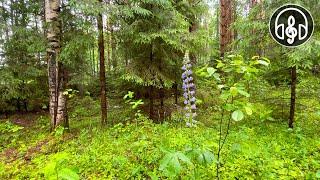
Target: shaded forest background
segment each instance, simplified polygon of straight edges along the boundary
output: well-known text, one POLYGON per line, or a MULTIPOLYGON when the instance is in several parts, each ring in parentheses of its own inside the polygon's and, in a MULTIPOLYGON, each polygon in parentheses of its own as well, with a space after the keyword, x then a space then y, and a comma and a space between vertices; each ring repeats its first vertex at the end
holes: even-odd
POLYGON ((0 175, 5 178, 46 178, 66 175, 75 176, 71 179, 96 177, 101 178, 177 178, 186 177, 198 179, 205 178, 259 178, 273 179, 281 177, 294 178, 320 178, 319 143, 318 139, 320 112, 320 27, 320 0, 312 0, 164 0, 0 0, 0 113, 2 138, 0 159, 4 157, 6 163, 0 164, 0 175), (269 20, 274 10, 287 3, 299 4, 309 10, 313 17, 315 26, 311 39, 303 45, 295 48, 284 47, 275 42, 269 33, 269 20), (195 86, 195 105, 192 110, 198 128, 183 128, 190 119, 185 110, 185 93, 182 76, 186 62, 190 62, 190 73, 195 86), (89 164, 91 157, 98 158, 103 157, 104 164, 89 164), (96 150, 78 148, 92 139, 91 147, 96 150), (203 160, 189 158, 190 148, 203 160), (41 165, 47 159, 54 164, 54 168, 41 165), (28 135, 34 144, 29 148, 28 135), (110 150, 114 155, 107 154, 103 148, 110 150), (127 141, 141 143, 130 146, 127 141), (39 169, 29 176, 27 171, 39 169), (78 169, 64 168, 79 165, 78 169), (23 169, 21 173, 17 172, 18 167, 23 169), (130 165, 120 164, 129 161, 130 165), (4 174, 4 169, 11 171, 4 174), (131 147, 133 152, 127 152, 131 147))

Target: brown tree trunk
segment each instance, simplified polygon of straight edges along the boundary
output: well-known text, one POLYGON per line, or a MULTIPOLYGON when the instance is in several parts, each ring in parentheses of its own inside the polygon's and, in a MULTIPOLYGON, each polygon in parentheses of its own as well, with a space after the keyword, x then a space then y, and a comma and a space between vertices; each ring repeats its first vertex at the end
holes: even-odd
MULTIPOLYGON (((198 26, 196 21, 195 19, 191 21, 190 24, 189 29, 189 33, 191 33, 195 32, 198 28, 198 26)), ((191 63, 195 65, 197 62, 197 58, 195 54, 194 53, 190 53, 190 59, 191 63)))
POLYGON ((223 57, 233 39, 233 32, 231 28, 231 24, 233 23, 233 12, 232 7, 233 1, 231 0, 220 0, 220 56, 223 57))
MULTIPOLYGON (((154 88, 151 84, 150 86, 149 93, 149 117, 151 120, 154 116, 153 117, 154 111, 154 99, 153 94, 154 88)), ((152 64, 153 60, 153 44, 151 44, 150 53, 150 61, 152 64)), ((152 72, 150 72, 154 78, 154 75, 152 71, 150 70, 152 72)))
POLYGON ((66 97, 63 93, 65 86, 63 71, 60 66, 63 64, 58 60, 60 51, 60 47, 61 27, 58 17, 60 12, 60 0, 45 0, 45 19, 48 24, 48 28, 46 32, 47 37, 48 41, 47 55, 48 73, 49 91, 50 95, 49 104, 49 108, 51 119, 51 126, 52 130, 61 125, 68 126, 66 123, 67 112, 66 107, 66 97))
MULTIPOLYGON (((107 108, 106 89, 106 85, 105 68, 105 64, 104 49, 105 51, 104 45, 103 26, 102 14, 100 13, 97 18, 98 29, 99 33, 98 44, 99 48, 100 64, 100 90, 101 108, 101 121, 102 125, 105 125, 107 120, 107 108)), ((99 0, 99 2, 102 2, 102 0, 99 0)))
POLYGON ((107 29, 106 33, 107 39, 107 67, 109 72, 111 72, 112 65, 111 62, 111 37, 110 28, 111 30, 110 20, 108 16, 107 21, 107 25, 106 29, 107 29))
POLYGON ((113 70, 115 70, 117 66, 117 62, 116 51, 116 47, 117 47, 114 31, 112 26, 111 28, 111 35, 110 33, 111 39, 111 43, 112 51, 111 49, 112 53, 112 62, 113 70))
POLYGON ((297 75, 297 73, 296 66, 295 66, 291 68, 291 97, 290 108, 290 112, 289 123, 288 121, 289 128, 293 128, 294 119, 295 111, 296 92, 297 75))
POLYGON ((153 91, 153 86, 150 86, 149 93, 149 118, 152 119, 153 118, 154 106, 153 91))
POLYGON ((173 88, 174 86, 174 91, 175 103, 177 106, 178 102, 178 85, 175 81, 173 88))

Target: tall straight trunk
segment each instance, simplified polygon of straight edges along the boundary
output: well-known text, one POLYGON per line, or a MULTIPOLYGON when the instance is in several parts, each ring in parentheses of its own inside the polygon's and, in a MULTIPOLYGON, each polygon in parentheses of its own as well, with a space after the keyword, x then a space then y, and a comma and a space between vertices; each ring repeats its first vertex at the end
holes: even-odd
POLYGON ((216 37, 219 41, 220 35, 219 37, 220 28, 220 24, 219 26, 220 22, 220 18, 219 20, 220 13, 219 9, 217 6, 216 13, 217 13, 216 16, 216 37))
POLYGON ((58 59, 60 51, 60 45, 61 29, 60 22, 58 18, 60 11, 60 0, 45 0, 45 19, 48 26, 46 33, 48 41, 47 55, 48 73, 49 91, 50 95, 49 104, 49 108, 51 119, 51 127, 53 131, 57 126, 61 125, 68 126, 67 121, 66 97, 63 93, 66 84, 65 82, 64 69, 62 68, 62 64, 58 59))
MULTIPOLYGON (((260 21, 264 19, 264 10, 262 4, 261 6, 262 0, 251 0, 249 5, 250 9, 254 8, 254 7, 259 5, 261 9, 259 9, 259 13, 254 17, 253 17, 252 21, 260 21)), ((261 42, 262 44, 263 39, 260 38, 262 37, 257 37, 251 41, 251 46, 257 48, 255 53, 259 55, 259 56, 263 56, 264 47, 263 49, 261 46, 261 42)), ((258 29, 255 28, 251 29, 251 34, 261 34, 256 30, 258 29)))
MULTIPOLYGON (((107 118, 107 108, 106 89, 106 85, 105 68, 105 64, 104 49, 105 51, 104 42, 103 27, 103 23, 102 14, 100 13, 97 18, 98 29, 99 33, 98 42, 99 51, 100 65, 100 90, 101 108, 101 121, 102 125, 106 124, 107 118)), ((102 0, 99 0, 99 2, 102 2, 102 0)))
POLYGON ((127 67, 129 62, 128 63, 128 58, 127 51, 124 56, 125 56, 125 67, 127 67))
POLYGON ((233 15, 232 0, 220 0, 220 56, 223 57, 233 39, 233 33, 231 27, 231 25, 233 21, 233 15))
POLYGON ((178 102, 178 85, 176 81, 173 86, 174 87, 174 91, 175 103, 177 106, 178 102))
MULTIPOLYGON (((153 117, 154 111, 154 99, 153 94, 154 88, 151 84, 150 86, 149 93, 149 117, 151 120, 154 116, 153 117)), ((153 44, 151 44, 150 53, 150 61, 152 64, 153 60, 153 44)), ((151 73, 154 78, 154 75, 152 71, 149 73, 151 73)))
POLYGON ((153 86, 151 85, 149 89, 149 118, 152 119, 153 117, 154 110, 154 106, 153 91, 153 86))
MULTIPOLYGON (((189 27, 189 33, 193 33, 194 32, 198 29, 198 24, 196 23, 198 23, 196 19, 192 19, 194 20, 191 20, 189 27)), ((190 53, 190 60, 192 64, 196 64, 197 62, 197 58, 195 54, 194 53, 190 53)))
POLYGON ((294 118, 295 112, 296 96, 296 89, 297 77, 297 73, 296 66, 295 66, 291 68, 291 94, 290 111, 290 115, 288 124, 289 128, 293 128, 294 118))
POLYGON ((107 37, 107 66, 109 73, 111 70, 112 65, 111 62, 111 37, 110 28, 111 30, 110 20, 108 16, 107 21, 107 29, 106 27, 107 31, 106 33, 107 37))
POLYGON ((117 62, 116 51, 116 47, 117 47, 114 31, 112 27, 111 26, 111 31, 110 36, 111 40, 111 44, 112 50, 111 48, 112 54, 112 58, 111 56, 112 62, 113 70, 115 70, 118 64, 117 62))

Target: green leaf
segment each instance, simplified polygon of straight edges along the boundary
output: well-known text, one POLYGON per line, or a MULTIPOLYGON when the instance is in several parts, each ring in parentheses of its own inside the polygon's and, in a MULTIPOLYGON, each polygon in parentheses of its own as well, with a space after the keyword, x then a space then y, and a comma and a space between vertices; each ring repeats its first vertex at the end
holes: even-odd
POLYGON ((244 91, 240 89, 238 89, 239 94, 240 94, 246 97, 250 97, 250 94, 245 91, 244 91))
POLYGON ((208 66, 207 71, 209 76, 212 76, 217 70, 215 68, 209 67, 208 66))
POLYGON ((60 179, 69 180, 76 180, 80 179, 78 174, 72 170, 68 168, 65 168, 61 169, 58 173, 59 179, 62 178, 60 179))
POLYGON ((221 89, 225 87, 224 85, 218 85, 218 88, 221 89))
POLYGON ((192 165, 192 164, 190 160, 187 156, 180 152, 177 152, 176 154, 179 159, 183 162, 189 164, 187 165, 192 165))
POLYGON ((231 87, 230 90, 230 92, 232 96, 236 96, 238 93, 238 89, 235 87, 231 87))
POLYGON ((218 61, 217 68, 219 68, 224 67, 224 63, 223 63, 220 61, 218 61))
POLYGON ((253 113, 251 108, 247 106, 246 105, 245 110, 248 116, 249 114, 249 116, 252 115, 252 113, 253 113))
POLYGON ((180 163, 179 160, 189 165, 192 165, 192 163, 189 158, 182 153, 180 152, 172 152, 174 153, 169 153, 165 155, 165 156, 160 162, 159 170, 164 171, 168 176, 173 177, 180 173, 181 169, 182 168, 180 163))
POLYGON ((214 73, 213 76, 217 81, 221 81, 220 76, 218 73, 214 73))
POLYGON ((242 111, 241 110, 237 110, 233 112, 232 115, 232 119, 235 121, 241 121, 244 117, 244 115, 242 111))
POLYGON ((201 153, 200 153, 197 159, 199 163, 200 162, 202 164, 207 165, 212 164, 214 160, 214 156, 213 153, 212 153, 209 151, 205 151, 201 153))
POLYGON ((253 56, 252 59, 257 59, 261 56, 253 56))
POLYGON ((320 170, 318 170, 316 174, 316 178, 320 178, 320 170))
POLYGON ((258 63, 262 65, 267 66, 269 65, 269 63, 263 60, 258 60, 258 63))

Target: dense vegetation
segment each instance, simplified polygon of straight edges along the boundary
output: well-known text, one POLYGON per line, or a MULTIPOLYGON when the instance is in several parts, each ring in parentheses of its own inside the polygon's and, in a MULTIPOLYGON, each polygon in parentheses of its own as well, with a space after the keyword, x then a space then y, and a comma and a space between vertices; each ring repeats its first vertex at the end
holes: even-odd
POLYGON ((0 179, 214 179, 320 179, 320 32, 320 0, 275 1, 250 0, 222 0, 218 1, 192 0, 139 0, 0 0, 0 179), (286 3, 296 3, 308 9, 313 16, 315 28, 310 41, 296 48, 283 47, 274 41, 270 35, 268 27, 269 19, 274 10, 286 3))

